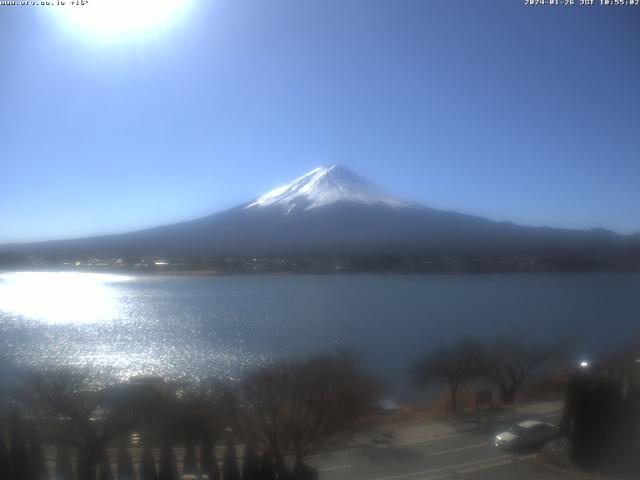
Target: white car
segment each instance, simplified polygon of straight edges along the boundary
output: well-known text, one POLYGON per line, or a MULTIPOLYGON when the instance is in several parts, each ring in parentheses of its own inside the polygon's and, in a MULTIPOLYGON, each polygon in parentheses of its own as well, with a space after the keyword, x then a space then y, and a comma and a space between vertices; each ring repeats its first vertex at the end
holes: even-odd
POLYGON ((537 420, 526 420, 511 426, 506 430, 497 434, 494 440, 495 445, 500 448, 512 450, 529 448, 541 445, 557 436, 558 430, 555 425, 537 420))

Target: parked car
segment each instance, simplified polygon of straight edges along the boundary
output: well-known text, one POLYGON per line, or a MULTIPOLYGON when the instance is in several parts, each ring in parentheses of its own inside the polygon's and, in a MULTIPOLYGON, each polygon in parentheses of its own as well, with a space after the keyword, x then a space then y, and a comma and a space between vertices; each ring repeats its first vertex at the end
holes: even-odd
POLYGON ((497 447, 510 450, 518 450, 530 448, 542 445, 557 436, 558 429, 555 425, 537 420, 527 420, 510 426, 506 430, 499 433, 495 436, 494 442, 497 447))

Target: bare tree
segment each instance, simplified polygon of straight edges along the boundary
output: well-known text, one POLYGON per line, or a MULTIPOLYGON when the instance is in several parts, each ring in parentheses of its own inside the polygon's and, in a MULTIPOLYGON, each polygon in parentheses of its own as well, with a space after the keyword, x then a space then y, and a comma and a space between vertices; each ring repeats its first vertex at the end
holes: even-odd
POLYGON ((290 376, 288 365, 283 362, 281 363, 255 369, 246 375, 236 392, 238 398, 229 398, 227 405, 233 412, 232 416, 238 429, 246 441, 258 447, 263 451, 270 451, 274 456, 283 455, 288 448, 286 431, 287 407, 287 392, 289 388, 290 376))
POLYGON ((287 428, 296 462, 296 466, 301 467, 305 456, 321 448, 332 439, 340 435, 352 433, 358 422, 366 414, 372 411, 377 402, 380 391, 379 386, 370 376, 359 367, 355 356, 347 352, 338 352, 337 354, 315 356, 291 366, 290 399, 290 416, 287 428))
POLYGON ((450 413, 457 414, 458 391, 463 385, 472 380, 479 377, 485 369, 485 350, 479 341, 471 339, 460 339, 449 345, 443 344, 414 365, 413 372, 417 385, 423 387, 435 381, 443 382, 449 390, 449 397, 450 413))
POLYGON ((285 455, 293 454, 298 468, 302 466, 307 455, 321 448, 337 436, 352 433, 359 420, 373 408, 378 400, 379 386, 369 375, 360 368, 354 355, 343 352, 333 354, 317 355, 301 360, 286 360, 251 372, 241 384, 239 403, 241 407, 239 417, 245 434, 262 446, 262 450, 273 455, 277 467, 283 464, 282 460, 285 455))
POLYGON ((196 381, 183 384, 176 388, 163 414, 166 416, 166 410, 171 409, 175 421, 179 422, 179 426, 186 444, 191 443, 196 439, 201 438, 206 434, 211 433, 216 437, 220 436, 228 421, 226 405, 228 386, 224 381, 214 377, 207 377, 196 381))
POLYGON ((92 383, 89 377, 75 372, 67 371, 33 373, 27 377, 24 396, 37 414, 48 416, 56 420, 68 442, 77 448, 79 455, 79 470, 82 474, 82 480, 95 480, 96 470, 104 451, 109 443, 139 423, 141 417, 140 413, 143 409, 139 403, 140 399, 131 398, 122 392, 110 387, 98 386, 92 383))
POLYGON ((525 381, 535 369, 558 354, 560 348, 552 347, 544 347, 531 344, 522 340, 502 338, 486 345, 486 376, 500 391, 501 400, 505 403, 513 403, 516 395, 525 381))

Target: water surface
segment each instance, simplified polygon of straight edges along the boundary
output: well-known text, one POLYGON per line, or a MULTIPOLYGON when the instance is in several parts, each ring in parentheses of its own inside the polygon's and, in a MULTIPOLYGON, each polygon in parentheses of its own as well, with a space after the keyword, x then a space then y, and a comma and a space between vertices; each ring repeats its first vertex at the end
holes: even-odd
POLYGON ((275 356, 298 354, 340 346, 353 347, 362 353, 368 366, 398 388, 409 384, 407 370, 413 361, 439 343, 461 336, 511 335, 549 343, 565 337, 577 337, 580 357, 587 357, 619 345, 638 333, 640 322, 640 274, 628 274, 382 275, 290 276, 137 276, 60 272, 11 272, 0 274, 0 348, 27 364, 81 366, 125 378, 133 374, 237 376, 241 370, 275 356))

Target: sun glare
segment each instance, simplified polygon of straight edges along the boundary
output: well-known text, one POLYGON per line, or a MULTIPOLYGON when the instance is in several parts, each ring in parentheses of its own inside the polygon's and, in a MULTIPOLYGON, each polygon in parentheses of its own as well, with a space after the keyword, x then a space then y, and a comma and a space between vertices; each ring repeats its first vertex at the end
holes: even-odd
POLYGON ((100 274, 64 272, 22 272, 10 274, 0 275, 0 311, 48 323, 90 323, 113 319, 119 317, 119 303, 115 290, 110 284, 129 280, 127 276, 100 274))
POLYGON ((175 23, 184 15, 192 0, 85 0, 85 5, 80 1, 66 1, 65 5, 58 6, 52 9, 67 28, 105 40, 118 40, 135 36, 143 36, 167 29, 170 25, 175 23))

